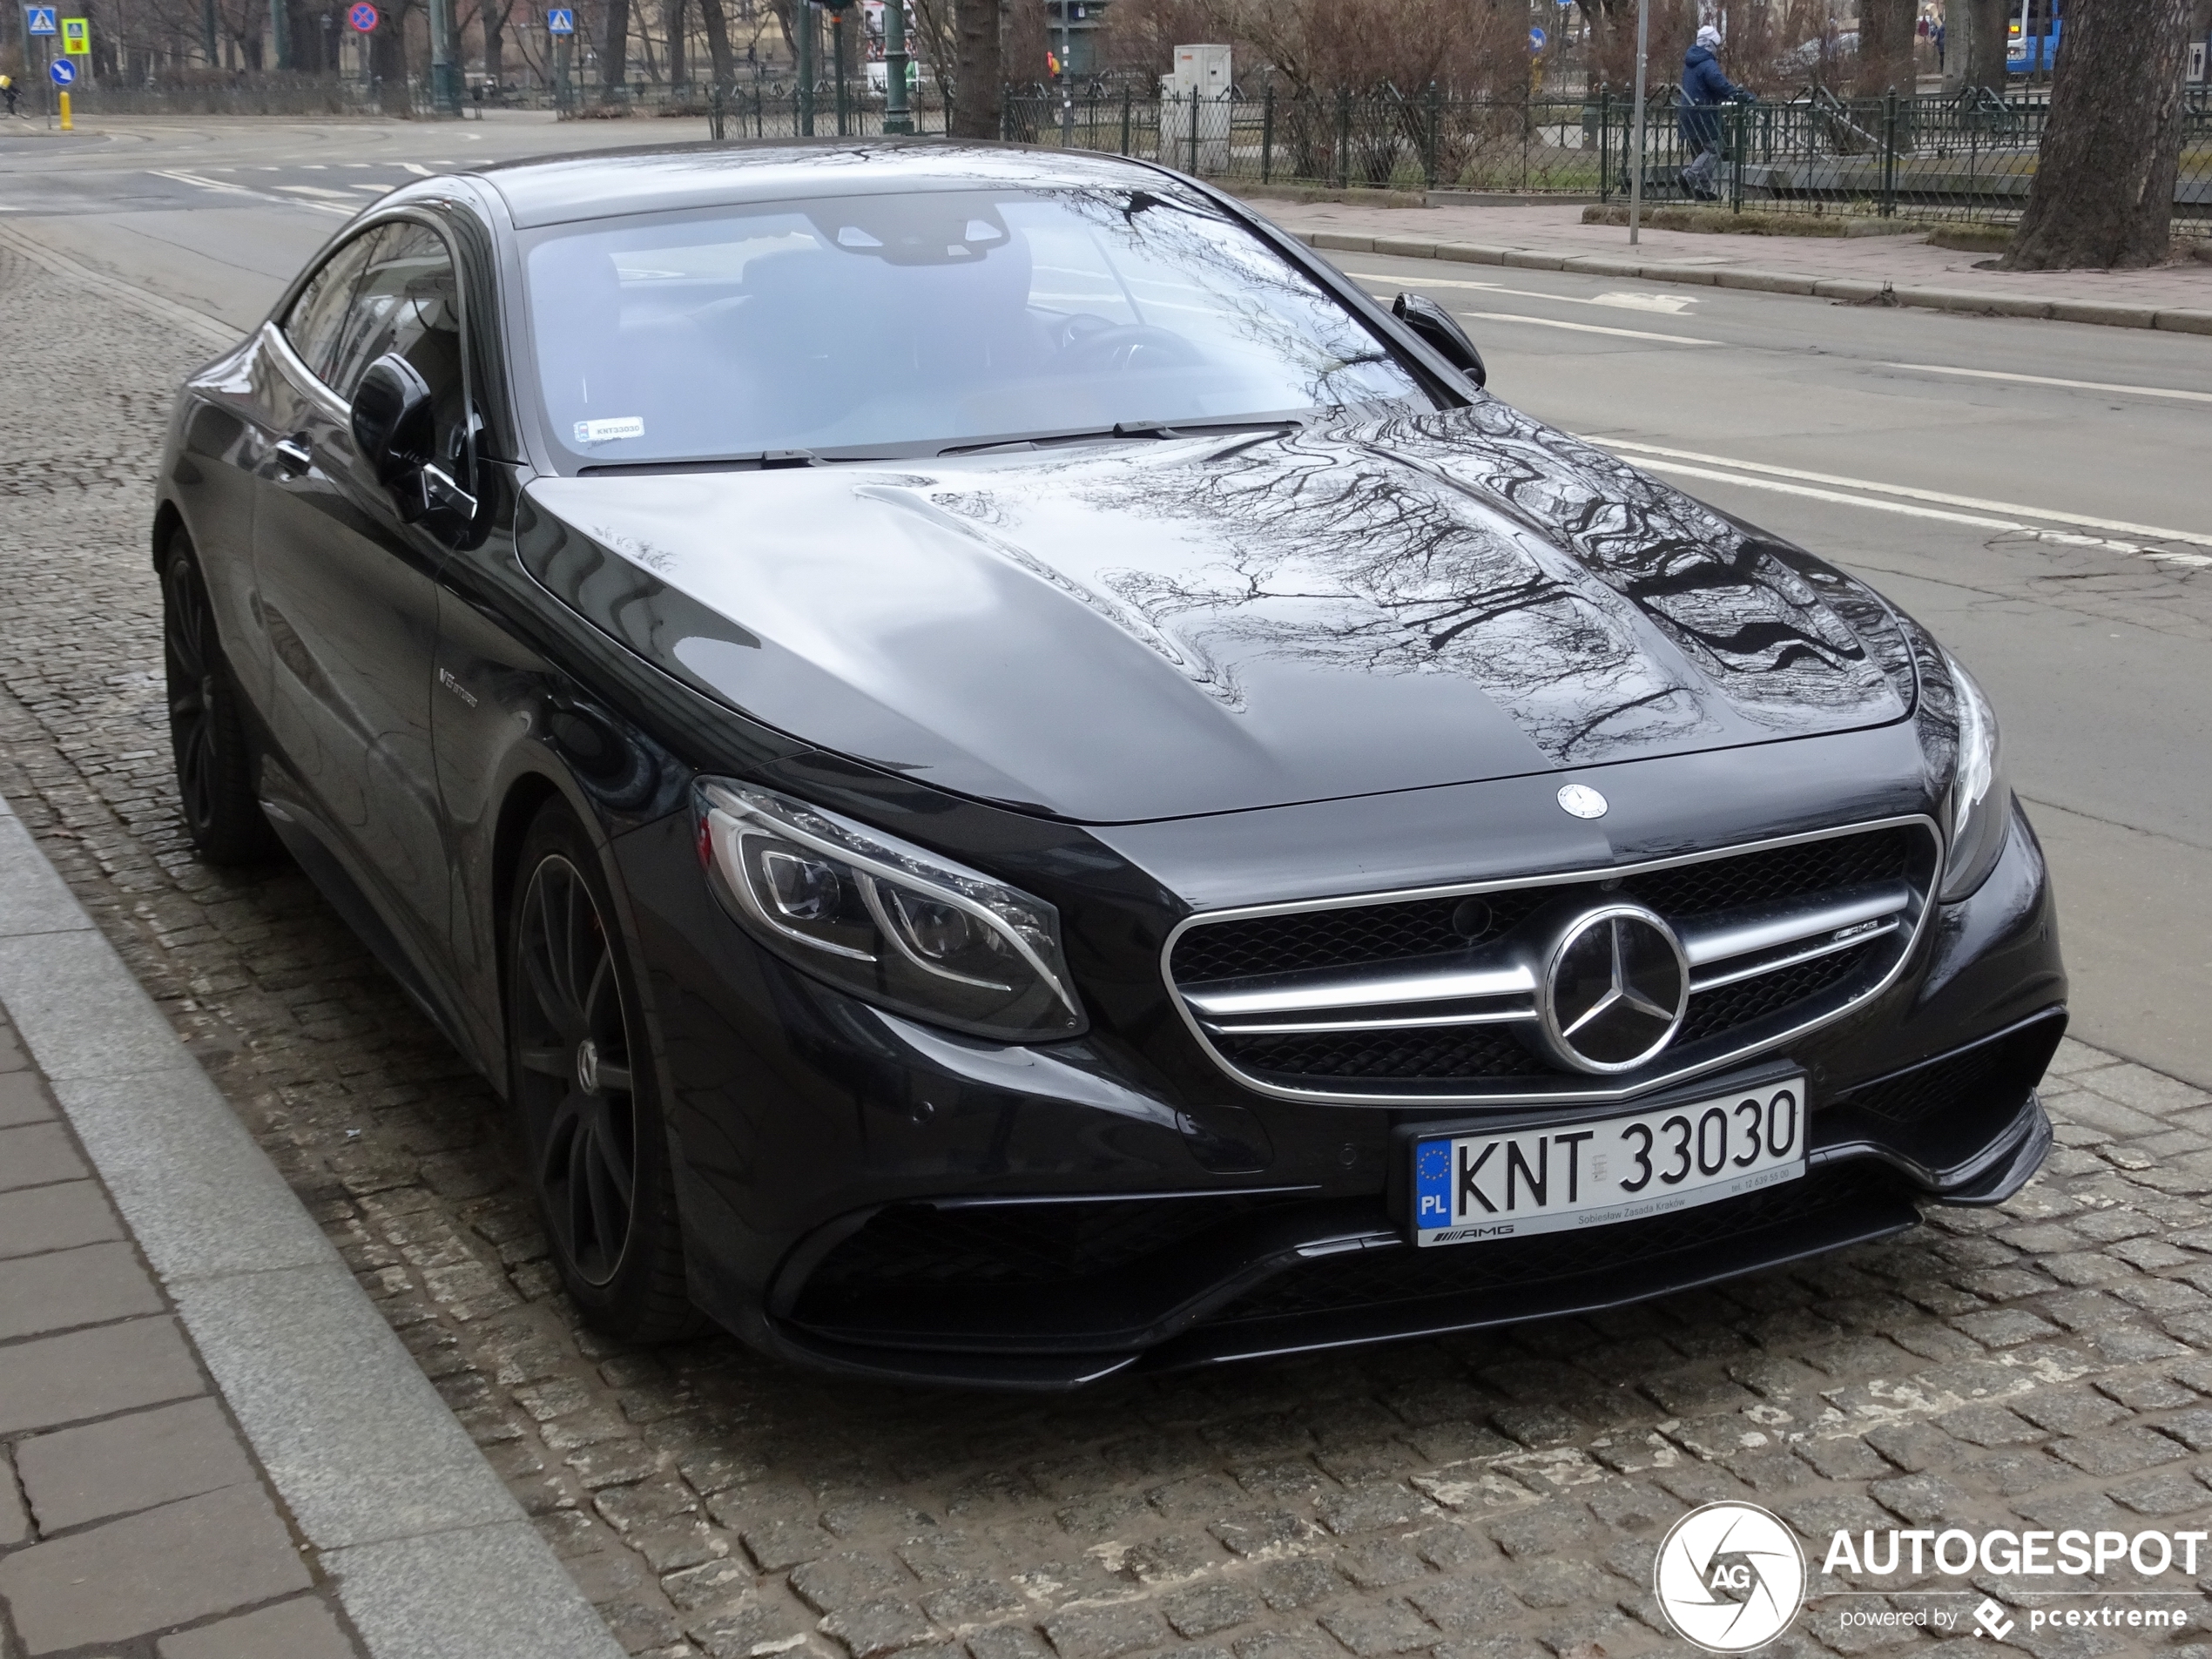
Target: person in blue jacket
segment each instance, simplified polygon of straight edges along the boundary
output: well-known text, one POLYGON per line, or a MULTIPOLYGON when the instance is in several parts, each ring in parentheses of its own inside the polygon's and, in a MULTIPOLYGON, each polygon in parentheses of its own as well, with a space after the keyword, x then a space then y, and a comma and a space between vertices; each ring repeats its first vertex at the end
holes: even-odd
POLYGON ((1678 125, 1683 145, 1694 158, 1682 171, 1683 184, 1692 196, 1705 200, 1718 199, 1717 175, 1722 138, 1719 105, 1730 101, 1750 101, 1754 95, 1728 79, 1715 55, 1722 39, 1716 28, 1710 24, 1699 27, 1694 44, 1686 55, 1679 97, 1678 125))

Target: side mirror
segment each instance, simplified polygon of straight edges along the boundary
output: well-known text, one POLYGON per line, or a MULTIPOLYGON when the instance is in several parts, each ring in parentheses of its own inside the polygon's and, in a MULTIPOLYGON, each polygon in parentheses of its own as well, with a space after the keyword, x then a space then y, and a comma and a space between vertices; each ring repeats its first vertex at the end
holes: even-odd
POLYGON ((1478 388, 1487 385, 1487 370, 1478 349, 1455 318, 1440 305, 1420 294, 1400 292, 1392 305, 1393 314, 1470 379, 1478 388))
POLYGON ((352 399, 351 428, 358 453, 381 484, 394 486, 417 471, 433 459, 435 436, 433 391, 422 375, 401 355, 388 353, 372 362, 364 372, 352 399))
POLYGON ((401 355, 388 353, 372 362, 364 372, 352 401, 351 428, 358 454, 381 483, 392 491, 399 516, 412 523, 434 513, 466 521, 474 516, 477 502, 434 463, 436 437, 434 393, 423 376, 401 355))

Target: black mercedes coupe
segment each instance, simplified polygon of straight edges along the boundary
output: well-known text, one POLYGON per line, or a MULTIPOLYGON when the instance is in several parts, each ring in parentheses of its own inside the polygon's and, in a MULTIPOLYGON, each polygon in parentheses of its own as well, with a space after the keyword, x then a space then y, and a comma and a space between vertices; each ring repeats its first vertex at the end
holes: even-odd
POLYGON ((1501 402, 1451 314, 1412 294, 1386 307, 1228 196, 1150 164, 1008 146, 851 141, 597 153, 418 180, 347 225, 251 336, 181 388, 152 524, 182 808, 199 851, 221 863, 288 853, 511 1105, 560 1275, 589 1318, 640 1342, 719 1324, 773 1355, 880 1378, 1033 1388, 1588 1311, 1761 1270, 1914 1225, 1922 1203, 1996 1204, 2032 1177, 2051 1141, 2034 1089, 2066 1020, 2051 891, 1981 691, 1927 633, 1858 580, 1501 402))

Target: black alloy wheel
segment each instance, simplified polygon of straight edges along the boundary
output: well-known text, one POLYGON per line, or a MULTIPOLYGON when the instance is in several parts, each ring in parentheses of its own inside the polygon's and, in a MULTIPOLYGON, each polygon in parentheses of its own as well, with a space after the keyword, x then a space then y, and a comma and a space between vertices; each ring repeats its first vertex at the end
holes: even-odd
POLYGON ((664 1138, 624 948, 607 922, 612 910, 592 852, 572 813, 556 801, 541 811, 525 841, 511 923, 508 984, 513 1094, 524 1129, 530 1177, 555 1262, 569 1291, 593 1322, 633 1341, 652 1341, 688 1334, 698 1324, 686 1296, 664 1138))
POLYGON ((189 544, 180 532, 172 540, 162 571, 164 610, 164 654, 169 727, 182 815, 193 847, 209 862, 248 865, 270 859, 279 851, 275 837, 260 807, 254 783, 254 759, 233 678, 223 653, 206 583, 189 544))

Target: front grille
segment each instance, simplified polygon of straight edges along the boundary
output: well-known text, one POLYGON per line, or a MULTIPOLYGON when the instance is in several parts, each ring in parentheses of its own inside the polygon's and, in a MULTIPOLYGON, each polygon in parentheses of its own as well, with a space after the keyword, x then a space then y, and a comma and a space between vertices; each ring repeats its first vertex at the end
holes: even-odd
MULTIPOLYGON (((1480 894, 1491 912, 1492 927, 1474 939, 1454 930, 1452 919, 1463 900, 1456 897, 1387 902, 1231 921, 1190 928, 1177 942, 1170 966, 1177 982, 1187 985, 1318 968, 1358 966, 1457 953, 1508 931, 1563 892, 1583 891, 1572 887, 1519 889, 1480 894)), ((1676 867, 1622 880, 1620 893, 1669 916, 1687 916, 1906 876, 1919 833, 1906 826, 1676 867)))
POLYGON ((1809 1231, 1824 1213, 1890 1201, 1902 1188, 1890 1173, 1856 1163, 1757 1192, 1643 1221, 1469 1244, 1345 1252, 1298 1263, 1274 1275, 1210 1318, 1210 1325, 1305 1316, 1495 1290, 1525 1290, 1545 1281, 1607 1271, 1713 1244, 1787 1222, 1809 1231))
POLYGON ((1557 1063, 1536 1040, 1537 974, 1563 920, 1602 902, 1635 901, 1666 919, 1692 951, 1692 990, 1683 1023, 1668 1049, 1638 1074, 1606 1082, 1613 1094, 1713 1065, 1840 1013, 1895 973, 1916 934, 1933 877, 1937 844, 1931 826, 1919 819, 1687 860, 1452 895, 1380 900, 1289 913, 1193 920, 1173 944, 1169 973, 1211 1055, 1235 1076, 1278 1092, 1359 1100, 1571 1099, 1596 1089, 1589 1076, 1557 1063))
POLYGON ((1179 982, 1196 983, 1306 968, 1351 967, 1453 954, 1501 935, 1522 921, 1550 896, 1540 890, 1483 895, 1488 925, 1472 935, 1455 927, 1454 920, 1465 900, 1453 897, 1248 919, 1193 928, 1177 942, 1172 969, 1179 982))
POLYGON ((1808 894, 1855 887, 1907 877, 1918 844, 1925 838, 1910 827, 1900 826, 1863 833, 1849 834, 1675 867, 1627 879, 1622 886, 1629 895, 1673 919, 1683 919, 1747 906, 1791 900, 1808 894))
POLYGON ((1685 1044, 1725 1035, 1730 1031, 1771 1015, 1781 1014, 1863 974, 1878 949, 1876 943, 1869 943, 1703 992, 1693 993, 1677 1042, 1685 1044))
POLYGON ((1541 1076, 1548 1068, 1540 1055, 1512 1038, 1478 1028, 1472 1031, 1410 1033, 1378 1032, 1244 1038, 1235 1043, 1240 1062, 1258 1071, 1281 1076, 1372 1080, 1426 1080, 1541 1076))

